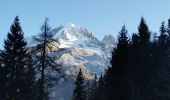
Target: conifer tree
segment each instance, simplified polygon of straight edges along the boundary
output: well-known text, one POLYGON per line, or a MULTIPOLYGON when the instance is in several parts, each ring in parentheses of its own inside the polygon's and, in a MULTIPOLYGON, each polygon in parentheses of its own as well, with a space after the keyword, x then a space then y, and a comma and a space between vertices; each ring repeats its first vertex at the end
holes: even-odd
MULTIPOLYGON (((5 100, 7 91, 6 87, 7 79, 7 67, 4 67, 2 63, 2 61, 0 61, 0 98, 3 100, 5 100)), ((2 60, 2 59, 1 58, 1 60, 2 60)))
POLYGON ((97 77, 95 73, 94 79, 91 84, 90 94, 88 98, 90 98, 87 100, 96 100, 97 98, 96 99, 97 87, 97 77))
MULTIPOLYGON (((2 97, 5 97, 5 100, 23 100, 23 99, 27 100, 31 100, 33 98, 23 98, 28 94, 24 92, 30 89, 31 89, 31 87, 27 87, 27 89, 24 87, 29 86, 25 84, 27 84, 27 81, 31 81, 25 76, 27 73, 27 68, 29 68, 26 63, 27 55, 27 44, 25 40, 23 35, 22 28, 21 28, 18 16, 17 16, 14 21, 14 22, 11 26, 10 31, 7 35, 7 39, 4 42, 4 50, 1 51, 0 55, 2 64, 1 65, 3 69, 4 67, 5 76, 6 82, 5 80, 4 89, 5 93, 3 93, 4 96, 2 97)), ((30 92, 29 94, 31 94, 30 92)))
POLYGON ((129 83, 128 83, 130 79, 129 78, 129 68, 128 63, 129 57, 128 53, 129 55, 129 43, 127 35, 127 31, 125 27, 124 25, 119 33, 118 42, 117 47, 112 55, 112 60, 111 62, 112 66, 113 80, 113 84, 111 85, 115 85, 113 89, 114 89, 113 92, 114 90, 113 94, 112 94, 115 99, 120 100, 128 100, 129 87, 129 83))
POLYGON ((140 24, 138 28, 138 32, 140 39, 140 45, 143 46, 148 46, 148 45, 150 42, 150 34, 149 29, 143 17, 142 16, 140 23, 140 24))
POLYGON ((165 46, 167 41, 167 37, 165 25, 165 22, 162 22, 160 29, 160 36, 158 37, 159 39, 159 44, 163 46, 165 46))
MULTIPOLYGON (((168 23, 166 31, 168 36, 167 39, 167 46, 170 47, 170 19, 168 19, 168 23)), ((168 52, 170 52, 170 48, 168 48, 168 52)))
POLYGON ((162 58, 163 56, 163 59, 166 55, 167 51, 167 44, 168 38, 165 26, 165 22, 162 22, 161 25, 160 30, 160 34, 158 38, 158 45, 156 50, 157 52, 157 54, 154 54, 158 56, 154 58, 156 58, 160 59, 158 60, 159 62, 162 58))
POLYGON ((118 100, 127 100, 128 94, 128 77, 129 79, 128 70, 129 70, 128 65, 128 52, 129 44, 127 35, 127 31, 125 27, 126 26, 123 26, 119 34, 117 48, 116 47, 112 54, 111 64, 111 68, 108 68, 107 72, 106 73, 105 84, 103 88, 104 89, 100 97, 103 97, 98 99, 100 100, 113 100, 111 99, 118 100))
POLYGON ((91 85, 91 81, 90 80, 86 82, 86 87, 85 85, 86 89, 86 100, 90 100, 90 95, 92 94, 90 94, 92 86, 91 85))
POLYGON ((24 95, 24 99, 27 100, 37 100, 38 98, 38 94, 37 96, 38 92, 37 94, 38 88, 37 86, 38 82, 36 80, 36 75, 34 63, 31 53, 27 53, 27 57, 25 61, 25 66, 27 66, 25 70, 25 75, 24 76, 27 81, 25 85, 23 93, 24 95))
POLYGON ((86 100, 86 95, 84 81, 83 74, 81 70, 81 68, 77 76, 75 84, 76 86, 74 90, 73 97, 73 99, 71 100, 86 100))
POLYGON ((148 84, 150 79, 151 69, 152 71, 151 62, 151 58, 150 60, 152 53, 151 55, 151 50, 150 46, 151 46, 150 38, 150 34, 149 29, 143 17, 142 16, 140 23, 139 27, 138 27, 139 43, 139 47, 137 51, 138 51, 137 56, 138 54, 138 59, 135 60, 137 60, 135 66, 136 71, 135 74, 136 72, 135 85, 136 83, 137 87, 135 87, 139 89, 135 90, 139 92, 136 92, 138 96, 138 98, 142 98, 141 99, 146 97, 147 96, 148 96, 150 88, 149 90, 148 88, 148 84))
POLYGON ((96 94, 96 100, 104 100, 104 95, 103 97, 104 90, 104 86, 105 88, 104 84, 105 86, 104 82, 105 84, 104 79, 102 74, 101 74, 97 83, 96 94))
MULTIPOLYGON (((58 55, 57 57, 55 56, 56 57, 52 56, 49 56, 49 52, 53 51, 52 50, 51 45, 53 46, 55 45, 52 45, 52 42, 58 42, 57 40, 53 39, 53 36, 58 32, 53 32, 48 24, 48 19, 46 19, 41 28, 41 33, 34 37, 35 41, 38 42, 38 46, 35 47, 35 50, 32 51, 32 54, 35 58, 37 63, 36 64, 38 71, 39 69, 40 74, 39 83, 38 81, 39 87, 39 99, 42 100, 46 98, 47 98, 48 94, 47 93, 47 87, 50 86, 51 86, 51 81, 54 81, 54 78, 50 77, 49 75, 45 75, 45 70, 49 70, 54 71, 58 73, 60 73, 60 67, 59 67, 60 65, 56 63, 57 58, 58 60, 58 55)), ((58 47, 55 46, 57 49, 58 47)))
POLYGON ((154 100, 167 99, 169 99, 170 98, 168 94, 170 91, 170 86, 167 84, 170 84, 169 77, 169 63, 168 63, 170 60, 168 54, 168 37, 165 25, 164 26, 164 22, 162 22, 160 29, 160 34, 157 41, 158 41, 157 46, 153 49, 155 49, 153 55, 152 59, 153 63, 152 68, 153 66, 152 73, 152 82, 151 80, 152 93, 151 91, 154 100), (164 89, 165 88, 167 89, 164 89), (155 91, 156 90, 158 91, 155 91))
POLYGON ((170 19, 168 19, 167 31, 168 35, 169 37, 170 35, 170 19))

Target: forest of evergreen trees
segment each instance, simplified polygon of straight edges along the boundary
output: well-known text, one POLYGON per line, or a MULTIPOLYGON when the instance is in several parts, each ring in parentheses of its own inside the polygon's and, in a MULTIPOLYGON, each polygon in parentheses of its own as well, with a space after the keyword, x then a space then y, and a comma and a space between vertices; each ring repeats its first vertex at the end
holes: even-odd
MULTIPOLYGON (((167 25, 163 22, 161 23, 160 28, 160 32, 157 34, 153 34, 149 29, 143 17, 142 17, 139 24, 137 33, 133 33, 129 38, 128 33, 125 24, 122 28, 119 33, 117 40, 117 45, 112 52, 112 57, 110 61, 110 65, 105 73, 101 74, 99 78, 94 74, 94 81, 86 82, 83 76, 81 68, 77 76, 75 84, 75 88, 71 100, 170 100, 170 18, 167 25)), ((54 41, 52 32, 48 24, 48 19, 46 19, 41 28, 41 32, 34 39, 38 46, 30 48, 28 46, 23 33, 18 16, 17 16, 11 26, 10 31, 7 35, 7 39, 4 40, 4 48, 0 52, 0 100, 48 100, 48 95, 47 91, 48 86, 51 86, 51 81, 49 81, 50 77, 45 74, 45 69, 50 69, 57 72, 60 72, 61 65, 58 65, 55 61, 56 58, 49 57, 47 50, 50 50, 50 46, 48 44, 53 41, 54 41), (39 76, 37 79, 37 75, 39 76)))
MULTIPOLYGON (((76 79, 81 83, 78 85, 76 81, 76 88, 74 94, 78 94, 76 92, 85 92, 78 95, 80 96, 73 95, 74 100, 170 100, 170 18, 166 26, 164 21, 160 26, 160 30, 159 35, 151 33, 143 17, 142 16, 140 23, 138 27, 138 33, 133 33, 131 37, 128 37, 127 30, 125 26, 123 26, 119 33, 117 45, 114 49, 112 53, 112 57, 110 62, 111 66, 106 71, 103 75, 100 76, 96 84, 92 86, 90 91, 91 97, 84 95, 85 99, 81 99, 83 95, 81 94, 89 94, 85 87, 82 87, 85 82, 80 81, 81 78, 76 79)), ((82 77, 82 75, 79 75, 76 77, 82 77)), ((96 78, 94 81, 95 82, 96 78)))

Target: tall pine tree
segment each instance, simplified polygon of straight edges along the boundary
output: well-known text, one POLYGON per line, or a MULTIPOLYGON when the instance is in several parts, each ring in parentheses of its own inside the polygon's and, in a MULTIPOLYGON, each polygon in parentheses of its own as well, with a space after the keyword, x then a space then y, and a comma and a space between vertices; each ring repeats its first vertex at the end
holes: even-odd
POLYGON ((105 83, 103 87, 98 89, 104 89, 103 91, 97 90, 101 92, 99 97, 97 96, 99 100, 128 100, 129 92, 129 87, 128 83, 129 81, 128 72, 129 68, 128 63, 128 52, 129 44, 127 35, 127 31, 125 27, 126 26, 123 26, 119 34, 117 48, 116 47, 112 54, 111 67, 112 68, 108 68, 105 78, 105 83), (102 98, 99 98, 100 97, 102 98))
POLYGON ((77 76, 75 84, 76 86, 74 90, 74 91, 73 95, 72 100, 86 100, 86 96, 85 87, 84 81, 83 74, 81 70, 81 68, 77 76))
POLYGON ((88 100, 96 100, 98 98, 96 97, 97 91, 97 77, 95 73, 94 79, 91 84, 91 86, 89 98, 88 100))
POLYGON ((5 100, 29 100, 33 99, 27 96, 27 95, 32 93, 26 93, 23 91, 27 91, 32 88, 30 87, 32 86, 28 87, 27 86, 31 85, 26 82, 31 80, 27 80, 29 79, 24 76, 26 76, 28 71, 28 67, 26 63, 26 60, 28 56, 27 53, 27 44, 25 40, 23 35, 22 28, 21 28, 18 16, 17 16, 14 21, 14 22, 11 26, 10 31, 7 35, 7 39, 4 42, 4 49, 0 54, 2 64, 1 65, 3 69, 4 67, 5 76, 7 77, 4 77, 5 79, 4 89, 5 93, 3 93, 3 97, 5 97, 5 100), (28 88, 25 88, 26 87, 28 88), (28 98, 25 98, 26 97, 28 98))
MULTIPOLYGON (((50 70, 50 71, 54 71, 61 74, 60 71, 60 67, 59 67, 60 65, 56 63, 56 62, 58 58, 58 55, 57 57, 54 55, 49 55, 50 52, 52 52, 52 47, 59 48, 55 46, 57 45, 55 45, 54 46, 52 42, 57 42, 56 44, 58 43, 58 41, 54 39, 53 38, 53 37, 57 32, 53 32, 50 27, 48 23, 48 19, 46 19, 41 28, 41 33, 34 37, 35 40, 38 44, 39 45, 35 47, 35 51, 33 48, 32 53, 33 57, 34 56, 37 63, 36 62, 36 66, 39 72, 38 74, 40 74, 39 81, 39 99, 42 100, 46 98, 47 98, 48 94, 47 93, 48 87, 51 86, 52 80, 53 82, 55 78, 50 76, 49 74, 45 74, 45 71, 50 70)), ((58 31, 60 28, 60 27, 56 30, 58 31)))
POLYGON ((134 81, 135 81, 136 86, 137 85, 136 89, 137 89, 136 91, 137 95, 136 93, 137 98, 142 98, 140 99, 147 97, 149 93, 147 92, 149 92, 148 89, 149 91, 148 83, 150 79, 151 69, 152 69, 151 64, 150 57, 151 57, 150 40, 150 34, 149 29, 143 17, 142 16, 139 27, 138 28, 139 44, 138 44, 139 46, 137 50, 137 53, 138 59, 133 59, 136 60, 135 69, 136 76, 134 81))

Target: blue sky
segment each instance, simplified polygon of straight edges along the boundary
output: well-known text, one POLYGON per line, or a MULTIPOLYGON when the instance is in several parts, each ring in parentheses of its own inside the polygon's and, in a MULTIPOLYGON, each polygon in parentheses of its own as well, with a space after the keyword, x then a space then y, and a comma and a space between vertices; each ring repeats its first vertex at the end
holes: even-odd
POLYGON ((50 22, 49 23, 53 28, 58 26, 62 24, 65 25, 72 23, 76 24, 76 26, 83 26, 88 27, 90 31, 94 32, 94 35, 100 39, 106 34, 117 34, 121 28, 124 23, 128 29, 128 32, 131 33, 136 32, 141 16, 144 16, 148 25, 149 25, 150 30, 158 32, 159 31, 160 23, 167 20, 170 16, 170 0, 0 0, 0 38, 1 36, 0 44, 1 46, 3 41, 6 36, 7 32, 9 32, 10 26, 14 19, 14 17, 18 15, 20 19, 22 27, 26 37, 28 37, 39 32, 40 32, 40 27, 46 17, 48 17, 50 22))

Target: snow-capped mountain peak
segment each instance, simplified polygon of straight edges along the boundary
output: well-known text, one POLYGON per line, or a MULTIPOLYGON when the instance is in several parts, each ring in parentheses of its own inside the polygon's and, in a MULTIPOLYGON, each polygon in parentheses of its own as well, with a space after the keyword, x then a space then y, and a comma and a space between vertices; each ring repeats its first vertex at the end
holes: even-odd
POLYGON ((70 23, 66 26, 70 28, 75 28, 77 26, 75 24, 71 22, 72 23, 70 23))
POLYGON ((60 48, 71 47, 79 47, 84 48, 88 47, 86 48, 90 47, 97 48, 95 47, 100 48, 101 46, 101 42, 92 34, 93 33, 89 31, 88 28, 84 27, 76 27, 76 25, 72 23, 69 24, 65 26, 67 27, 63 27, 57 34, 56 32, 55 38, 59 40, 59 42, 63 45, 60 45, 60 48))
POLYGON ((59 83, 58 81, 55 86, 50 89, 49 88, 50 100, 56 100, 57 97, 61 100, 70 100, 74 87, 74 83, 77 75, 80 69, 82 69, 83 74, 85 78, 85 80, 89 80, 93 79, 95 74, 99 76, 100 74, 104 72, 107 67, 109 66, 110 62, 108 58, 110 54, 103 49, 102 49, 107 43, 112 42, 112 38, 110 36, 106 36, 103 40, 104 41, 99 41, 88 28, 84 27, 77 27, 75 24, 71 23, 65 26, 61 26, 54 29, 53 28, 54 39, 58 40, 59 43, 53 42, 52 43, 52 50, 54 51, 49 52, 49 55, 57 56, 61 56, 60 57, 59 61, 56 61, 62 65, 62 72, 64 72, 66 76, 64 77, 67 79, 59 79, 59 83), (57 52, 58 48, 58 47, 63 49, 61 50, 63 51, 57 52))
POLYGON ((114 35, 108 34, 106 35, 105 35, 102 41, 102 49, 106 52, 112 52, 112 51, 115 46, 115 40, 113 36, 114 35))

